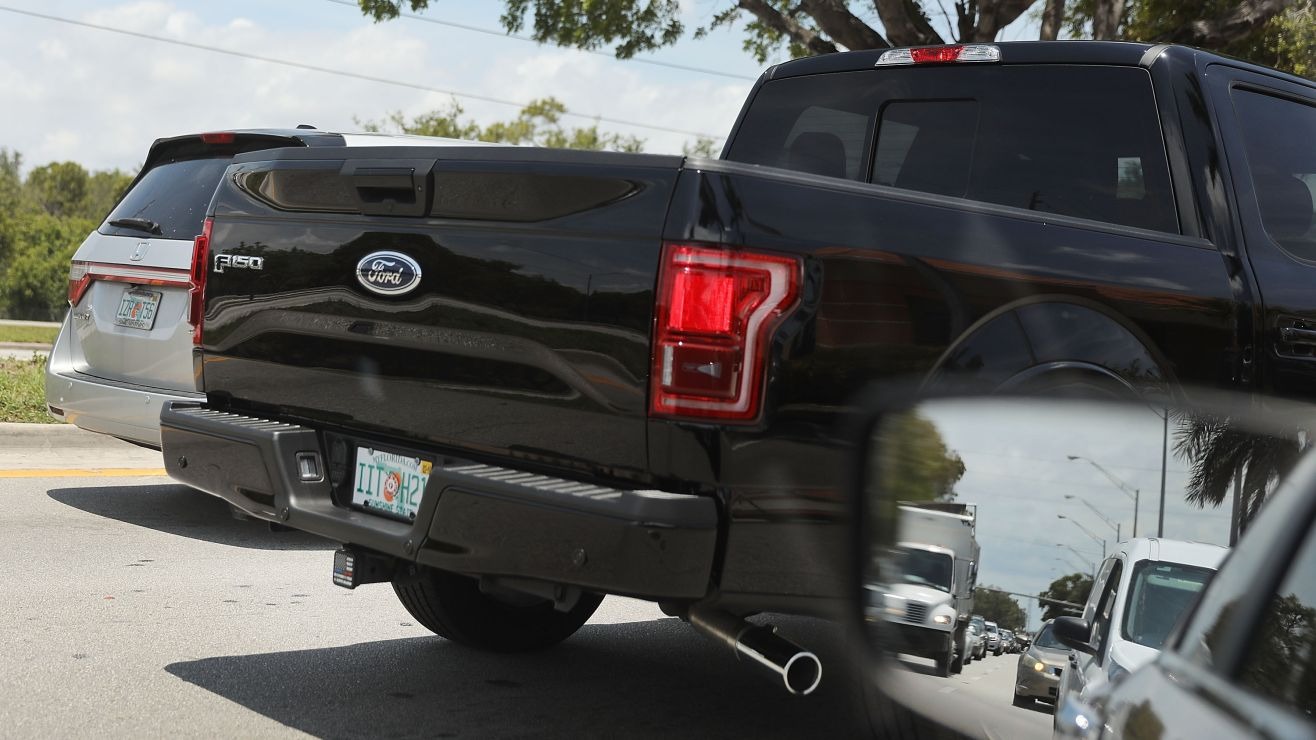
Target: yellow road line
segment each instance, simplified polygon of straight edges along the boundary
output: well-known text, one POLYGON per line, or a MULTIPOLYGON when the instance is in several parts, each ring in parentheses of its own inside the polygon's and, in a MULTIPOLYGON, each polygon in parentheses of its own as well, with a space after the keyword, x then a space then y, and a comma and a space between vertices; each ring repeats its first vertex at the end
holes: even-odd
POLYGON ((87 468, 83 469, 22 469, 0 470, 0 478, 56 478, 79 477, 134 477, 167 476, 166 470, 162 468, 87 468))

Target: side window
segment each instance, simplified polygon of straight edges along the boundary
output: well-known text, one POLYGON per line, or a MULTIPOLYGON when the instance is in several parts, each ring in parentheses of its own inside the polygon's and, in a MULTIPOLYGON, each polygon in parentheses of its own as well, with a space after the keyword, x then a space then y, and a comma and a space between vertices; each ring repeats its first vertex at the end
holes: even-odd
POLYGON ((1096 660, 1099 665, 1104 663, 1104 658, 1113 619, 1122 573, 1122 563, 1116 562, 1109 576, 1104 590, 1101 595, 1092 624, 1092 643, 1097 647, 1096 660))
POLYGON ((1316 534, 1309 534, 1278 590, 1271 597, 1260 623, 1250 636, 1248 648, 1244 653, 1238 676, 1239 684, 1286 705, 1311 718, 1316 712, 1316 534))
POLYGON ((1231 95, 1243 136, 1252 183, 1263 227, 1271 239, 1291 255, 1304 260, 1316 260, 1316 145, 1316 106, 1244 89, 1236 88, 1231 95))

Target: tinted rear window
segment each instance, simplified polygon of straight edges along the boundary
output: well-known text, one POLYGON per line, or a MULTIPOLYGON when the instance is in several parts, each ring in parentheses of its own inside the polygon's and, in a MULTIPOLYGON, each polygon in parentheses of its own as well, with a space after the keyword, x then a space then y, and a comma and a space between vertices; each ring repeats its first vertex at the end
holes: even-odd
POLYGON ((159 224, 164 238, 190 240, 200 233, 206 211, 224 171, 232 159, 227 157, 177 160, 163 163, 146 172, 112 212, 100 229, 101 233, 146 236, 142 231, 109 226, 110 221, 125 218, 139 218, 151 220, 159 224))
POLYGON ((1141 68, 1061 65, 993 66, 886 69, 787 78, 768 82, 758 91, 728 153, 729 159, 1040 211, 1162 231, 1179 231, 1166 158, 1149 75, 1141 68))

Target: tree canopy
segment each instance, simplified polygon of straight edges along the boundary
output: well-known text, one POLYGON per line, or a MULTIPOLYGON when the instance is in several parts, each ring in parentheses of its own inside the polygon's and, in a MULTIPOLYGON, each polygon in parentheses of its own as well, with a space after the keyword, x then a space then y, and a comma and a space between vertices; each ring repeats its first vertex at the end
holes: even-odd
MULTIPOLYGON (((388 131, 414 135, 443 137, 500 143, 584 150, 602 150, 628 152, 642 152, 645 143, 643 139, 600 131, 597 125, 566 129, 560 120, 567 110, 564 104, 552 97, 533 100, 512 120, 482 125, 465 116, 464 108, 454 99, 445 107, 418 115, 408 120, 401 112, 390 113, 383 121, 357 121, 366 131, 388 131)), ((691 156, 713 157, 717 155, 716 141, 702 137, 684 147, 684 153, 691 156)))
POLYGON ((997 623, 998 627, 1014 631, 1022 630, 1026 622, 1026 613, 1016 600, 1007 593, 994 586, 980 586, 975 589, 973 612, 983 616, 985 620, 997 623))
POLYGON ((1037 594, 1041 600, 1043 621, 1066 615, 1074 616, 1076 612, 1072 608, 1053 603, 1048 603, 1048 600, 1062 601, 1080 605, 1084 604, 1088 599, 1093 583, 1091 576, 1083 573, 1073 573, 1053 580, 1047 589, 1037 594))
MULTIPOLYGON (((1073 37, 1181 43, 1218 51, 1308 76, 1315 72, 1316 24, 1313 20, 1313 0, 1068 0, 958 0, 952 3, 912 0, 718 0, 707 24, 689 28, 683 19, 682 0, 503 0, 502 26, 511 34, 528 30, 535 40, 569 48, 594 49, 610 46, 621 59, 668 46, 687 36, 702 37, 712 29, 744 22, 743 48, 762 63, 783 50, 795 57, 849 50, 995 40, 1001 30, 1031 10, 1040 19, 1040 38, 1056 39, 1063 26, 1073 37)), ((395 18, 405 11, 420 12, 431 6, 431 0, 358 0, 363 13, 377 21, 395 18)))
POLYGON ((46 320, 58 319, 66 308, 67 280, 70 259, 78 246, 115 205, 132 180, 131 175, 118 170, 90 172, 74 162, 51 163, 32 169, 25 178, 21 174, 22 158, 19 153, 0 149, 0 263, 6 266, 0 273, 0 317, 46 320))
POLYGON ((889 416, 882 424, 880 439, 874 446, 880 456, 879 468, 883 499, 891 502, 910 501, 946 501, 954 499, 954 486, 964 475, 966 468, 960 456, 948 448, 934 423, 915 412, 889 416))

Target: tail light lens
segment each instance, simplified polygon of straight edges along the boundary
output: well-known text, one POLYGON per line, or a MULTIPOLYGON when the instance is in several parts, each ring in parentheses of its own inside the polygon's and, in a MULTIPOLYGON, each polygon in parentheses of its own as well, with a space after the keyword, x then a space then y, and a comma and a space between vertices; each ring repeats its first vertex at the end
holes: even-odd
POLYGON ((759 414, 770 339, 773 331, 798 301, 801 266, 796 258, 739 250, 675 244, 665 246, 660 272, 649 411, 653 416, 751 422, 759 414))
POLYGON ((70 307, 76 307, 89 287, 92 280, 90 264, 80 261, 73 261, 70 267, 68 281, 68 291, 67 296, 70 307))
POLYGON ((193 326, 193 343, 198 346, 201 342, 204 314, 204 292, 208 271, 207 266, 209 246, 213 225, 213 218, 206 218, 203 224, 202 234, 195 236, 190 277, 188 323, 193 326))
POLYGON ((1001 58, 1000 48, 991 44, 964 44, 954 45, 892 49, 885 52, 880 56, 875 66, 889 66, 927 64, 1000 62, 1001 58))

